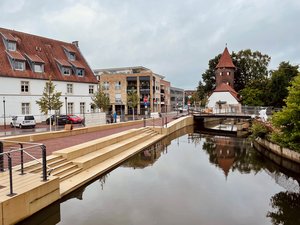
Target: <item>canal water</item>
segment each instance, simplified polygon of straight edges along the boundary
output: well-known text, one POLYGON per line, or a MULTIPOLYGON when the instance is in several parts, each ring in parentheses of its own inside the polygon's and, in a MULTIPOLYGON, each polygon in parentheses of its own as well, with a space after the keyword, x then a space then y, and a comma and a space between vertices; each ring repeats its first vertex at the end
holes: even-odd
POLYGON ((253 149, 247 139, 241 138, 194 133, 193 128, 189 127, 178 132, 137 154, 118 167, 54 204, 21 223, 22 224, 79 224, 90 225, 94 224, 113 225, 232 225, 300 224, 300 213, 299 176, 286 171, 269 160, 253 149))

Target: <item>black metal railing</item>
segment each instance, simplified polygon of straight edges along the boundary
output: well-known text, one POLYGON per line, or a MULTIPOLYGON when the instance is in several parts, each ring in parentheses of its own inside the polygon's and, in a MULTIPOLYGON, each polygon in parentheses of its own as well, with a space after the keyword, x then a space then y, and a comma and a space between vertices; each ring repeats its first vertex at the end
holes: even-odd
POLYGON ((5 174, 8 170, 9 178, 10 190, 8 196, 12 196, 16 194, 13 190, 13 172, 21 171, 19 175, 25 175, 24 168, 24 163, 31 161, 35 161, 42 165, 42 181, 47 181, 47 178, 51 171, 47 166, 46 155, 46 146, 40 143, 24 142, 19 142, 3 140, 0 140, 0 172, 5 174), (6 165, 5 157, 7 157, 7 163, 6 165), (40 152, 36 150, 39 148, 40 152), (25 160, 25 155, 27 156, 25 160), (49 170, 47 173, 47 168, 49 170), (39 159, 37 158, 42 157, 39 159))

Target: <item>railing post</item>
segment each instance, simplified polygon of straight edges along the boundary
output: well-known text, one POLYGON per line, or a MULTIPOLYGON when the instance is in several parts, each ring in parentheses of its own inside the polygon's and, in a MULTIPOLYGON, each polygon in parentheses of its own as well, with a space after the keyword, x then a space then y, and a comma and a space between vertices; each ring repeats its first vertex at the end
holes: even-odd
POLYGON ((43 175, 43 181, 47 181, 47 168, 46 153, 46 146, 44 145, 41 146, 42 152, 42 159, 43 175))
POLYGON ((21 149, 20 153, 21 157, 21 175, 22 175, 26 174, 24 172, 24 159, 23 148, 23 144, 21 143, 19 143, 21 149))
POLYGON ((0 142, 0 172, 3 172, 4 170, 4 159, 3 152, 4 146, 3 142, 0 142))
POLYGON ((7 152, 8 160, 9 175, 10 183, 10 194, 8 194, 8 196, 12 196, 16 194, 14 193, 13 192, 13 184, 12 169, 12 160, 9 152, 8 154, 7 152))

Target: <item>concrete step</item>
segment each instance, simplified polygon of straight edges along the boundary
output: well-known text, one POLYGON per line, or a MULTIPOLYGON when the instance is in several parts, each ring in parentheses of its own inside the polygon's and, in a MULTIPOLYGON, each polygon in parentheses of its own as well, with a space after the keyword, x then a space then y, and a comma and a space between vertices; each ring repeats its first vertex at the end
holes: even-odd
MULTIPOLYGON (((67 162, 68 164, 67 160, 61 157, 60 157, 55 161, 53 161, 49 163, 47 161, 47 168, 48 166, 47 170, 49 171, 49 169, 53 170, 62 166, 66 164, 67 162)), ((26 170, 26 172, 33 173, 38 173, 42 171, 42 166, 40 163, 38 166, 30 170, 26 170)))
POLYGON ((61 150, 57 151, 52 154, 57 155, 59 155, 66 159, 71 160, 82 156, 83 151, 86 155, 87 154, 100 149, 122 141, 132 137, 140 133, 145 131, 146 128, 138 128, 140 129, 136 129, 128 130, 115 134, 95 140, 87 142, 61 150))
POLYGON ((60 181, 63 181, 80 173, 81 171, 82 173, 82 168, 75 167, 77 168, 70 170, 67 172, 59 176, 60 181))
POLYGON ((126 150, 138 144, 142 143, 151 137, 153 137, 146 132, 144 132, 140 134, 117 143, 111 145, 93 152, 77 158, 73 160, 73 163, 77 165, 81 168, 86 169, 91 167, 106 160, 107 159, 112 157, 120 153, 121 152, 126 150))

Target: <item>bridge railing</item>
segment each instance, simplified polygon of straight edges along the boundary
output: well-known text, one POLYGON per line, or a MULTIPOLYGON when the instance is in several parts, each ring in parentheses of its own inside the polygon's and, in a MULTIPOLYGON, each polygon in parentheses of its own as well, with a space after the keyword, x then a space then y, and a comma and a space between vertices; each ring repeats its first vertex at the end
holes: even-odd
POLYGON ((46 146, 40 143, 24 142, 19 142, 3 140, 0 140, 0 173, 4 173, 8 172, 9 183, 10 187, 10 192, 7 196, 12 196, 16 194, 13 191, 13 173, 17 172, 21 175, 24 175, 24 163, 34 160, 35 161, 42 165, 42 180, 47 182, 47 171, 46 150, 46 146))
POLYGON ((248 115, 259 116, 261 110, 266 110, 266 114, 268 115, 272 115, 273 113, 281 110, 281 108, 268 107, 262 106, 250 106, 242 105, 240 110, 227 109, 223 109, 217 110, 219 109, 213 110, 211 110, 207 108, 198 108, 194 110, 190 110, 189 113, 191 114, 195 114, 210 113, 217 114, 244 115, 248 115))

